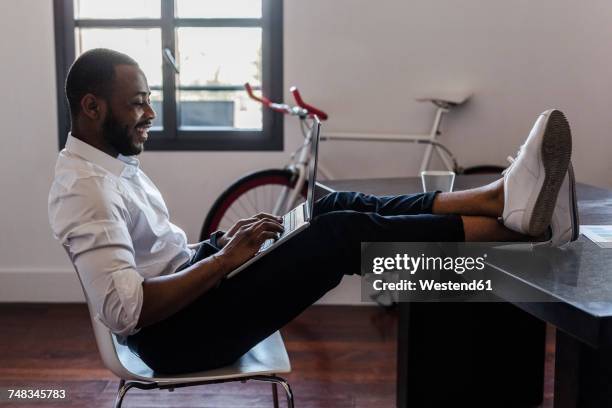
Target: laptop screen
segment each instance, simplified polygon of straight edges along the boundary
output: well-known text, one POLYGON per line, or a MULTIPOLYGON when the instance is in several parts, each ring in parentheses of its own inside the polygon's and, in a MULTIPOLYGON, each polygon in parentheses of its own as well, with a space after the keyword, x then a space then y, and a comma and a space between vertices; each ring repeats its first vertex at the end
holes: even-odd
POLYGON ((311 131, 311 157, 309 165, 307 198, 308 220, 312 219, 314 208, 314 192, 315 188, 318 154, 318 147, 320 136, 321 121, 315 115, 311 131))

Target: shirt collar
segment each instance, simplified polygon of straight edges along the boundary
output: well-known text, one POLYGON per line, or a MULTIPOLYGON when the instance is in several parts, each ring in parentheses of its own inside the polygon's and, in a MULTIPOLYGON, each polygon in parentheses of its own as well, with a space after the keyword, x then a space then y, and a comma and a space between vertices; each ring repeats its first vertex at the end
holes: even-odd
POLYGON ((73 136, 69 132, 65 146, 66 150, 71 153, 75 154, 90 162, 102 167, 111 173, 117 176, 130 177, 134 175, 138 171, 139 163, 138 159, 120 154, 115 158, 73 136))

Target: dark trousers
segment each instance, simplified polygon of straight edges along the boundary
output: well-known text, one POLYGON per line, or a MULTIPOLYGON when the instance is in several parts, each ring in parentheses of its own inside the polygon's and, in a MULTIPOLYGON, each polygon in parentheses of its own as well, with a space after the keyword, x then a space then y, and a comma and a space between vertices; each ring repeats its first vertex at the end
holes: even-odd
MULTIPOLYGON (((357 193, 333 193, 316 202, 313 219, 309 227, 254 263, 234 277, 223 281, 218 287, 205 293, 189 305, 167 319, 146 327, 128 339, 128 345, 155 371, 169 374, 210 369, 230 364, 258 343, 288 323, 327 292, 339 284, 343 275, 360 273, 360 243, 377 241, 454 242, 464 240, 463 224, 459 215, 432 215, 431 210, 436 193, 379 197, 357 193)), ((209 255, 208 251, 199 251, 199 258, 209 255)))

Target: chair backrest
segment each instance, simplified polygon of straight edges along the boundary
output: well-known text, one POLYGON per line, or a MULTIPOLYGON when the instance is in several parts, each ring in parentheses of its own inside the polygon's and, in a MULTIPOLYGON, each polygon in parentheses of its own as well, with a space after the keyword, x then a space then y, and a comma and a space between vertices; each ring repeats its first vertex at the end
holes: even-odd
POLYGON ((110 330, 95 317, 95 311, 89 299, 78 270, 74 264, 68 248, 64 244, 64 247, 70 259, 78 278, 86 300, 94 334, 101 359, 106 367, 118 377, 124 379, 131 379, 135 377, 132 373, 125 368, 118 356, 117 343, 115 336, 110 330))

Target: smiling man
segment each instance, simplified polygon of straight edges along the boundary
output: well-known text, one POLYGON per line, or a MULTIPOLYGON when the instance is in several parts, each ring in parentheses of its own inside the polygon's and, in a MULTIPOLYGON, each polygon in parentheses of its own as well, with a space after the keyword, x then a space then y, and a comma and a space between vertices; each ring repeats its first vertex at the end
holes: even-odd
POLYGON ((146 77, 133 59, 125 55, 108 50, 97 50, 83 56, 73 66, 66 81, 66 91, 72 118, 76 119, 72 124, 72 135, 113 157, 118 155, 129 156, 137 155, 142 152, 148 136, 147 132, 156 116, 150 104, 150 92, 146 77), (98 136, 98 132, 91 129, 92 125, 101 122, 102 140, 98 136))
POLYGON ((155 114, 151 106, 150 92, 145 75, 133 59, 115 51, 97 48, 81 55, 73 64, 67 77, 66 92, 71 111, 72 129, 56 163, 55 176, 49 195, 49 220, 55 237, 64 245, 82 281, 94 315, 157 372, 176 373, 208 369, 228 364, 298 315, 341 281, 345 274, 360 273, 360 241, 500 241, 541 239, 547 232, 552 246, 576 240, 577 230, 574 182, 570 167, 571 137, 569 126, 562 113, 552 109, 540 115, 514 163, 498 181, 475 189, 450 193, 431 192, 420 194, 381 197, 349 192, 330 194, 316 202, 311 226, 230 279, 224 279, 227 274, 254 256, 264 241, 284 230, 278 217, 262 213, 241 221, 226 231, 217 231, 208 241, 188 246, 185 233, 170 221, 168 210, 158 189, 141 169, 135 156, 142 152, 155 114))

